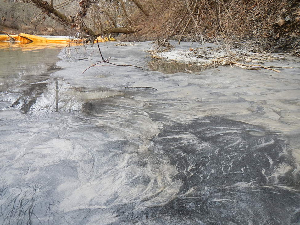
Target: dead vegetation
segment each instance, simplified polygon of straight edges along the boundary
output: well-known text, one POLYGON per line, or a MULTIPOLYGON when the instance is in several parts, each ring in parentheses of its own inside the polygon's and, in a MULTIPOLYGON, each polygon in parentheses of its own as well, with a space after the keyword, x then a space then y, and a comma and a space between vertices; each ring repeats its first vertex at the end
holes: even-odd
MULTIPOLYGON (((286 60, 284 54, 276 54, 264 52, 265 53, 256 53, 241 49, 225 49, 224 45, 212 44, 205 44, 198 48, 180 49, 175 48, 174 52, 167 48, 155 48, 149 51, 152 57, 152 59, 149 64, 149 68, 156 70, 167 69, 161 72, 171 73, 175 71, 170 69, 174 69, 178 72, 197 72, 210 68, 216 68, 220 66, 230 66, 250 70, 270 70, 279 73, 283 67, 274 66, 265 64, 266 62, 270 62, 282 60, 286 60)), ((290 68, 289 66, 284 68, 290 68)))
POLYGON ((243 0, 160 0, 149 0, 144 2, 149 12, 149 17, 141 14, 136 14, 133 21, 139 21, 134 24, 136 28, 138 36, 153 39, 159 38, 163 39, 174 38, 178 40, 193 40, 198 41, 209 40, 217 40, 233 44, 237 42, 246 41, 248 45, 258 51, 294 51, 295 54, 299 54, 300 26, 300 2, 296 0, 257 0, 255 1, 243 0))

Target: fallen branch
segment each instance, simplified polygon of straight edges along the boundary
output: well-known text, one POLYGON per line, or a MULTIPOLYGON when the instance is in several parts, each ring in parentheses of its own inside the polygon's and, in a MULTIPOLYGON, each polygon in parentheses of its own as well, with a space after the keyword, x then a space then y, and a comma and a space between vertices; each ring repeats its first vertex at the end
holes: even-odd
POLYGON ((144 8, 138 0, 129 0, 131 1, 139 8, 144 15, 149 16, 149 15, 148 11, 144 8))
MULTIPOLYGON (((53 14, 61 23, 71 26, 73 26, 74 23, 70 17, 68 17, 59 11, 54 8, 53 5, 49 4, 47 1, 39 0, 30 0, 30 2, 31 2, 37 6, 39 8, 43 10, 49 14, 53 14)), ((94 37, 97 36, 98 36, 95 32, 82 23, 80 26, 80 30, 89 35, 94 37)))
POLYGON ((15 39, 9 34, 8 33, 1 30, 0 29, 0 33, 2 33, 8 36, 11 42, 15 42, 15 39))
POLYGON ((118 27, 114 28, 108 29, 103 32, 105 34, 119 33, 128 34, 135 33, 135 31, 133 29, 124 27, 118 27))
POLYGON ((100 48, 100 46, 98 41, 97 39, 97 44, 98 48, 102 61, 99 61, 94 64, 90 66, 81 73, 83 74, 89 69, 98 65, 102 63, 104 63, 115 66, 129 67, 142 68, 142 67, 137 66, 129 64, 117 64, 109 62, 109 60, 104 58, 104 57, 100 48))
POLYGON ((139 89, 146 90, 153 90, 157 91, 157 89, 149 86, 142 86, 144 87, 140 86, 142 87, 138 86, 139 87, 135 86, 131 86, 133 87, 127 86, 126 85, 125 89, 134 89, 141 90, 139 89))
POLYGON ((280 73, 280 71, 275 69, 274 68, 260 65, 253 65, 245 64, 236 62, 232 62, 229 64, 234 65, 241 68, 251 70, 265 69, 280 73))

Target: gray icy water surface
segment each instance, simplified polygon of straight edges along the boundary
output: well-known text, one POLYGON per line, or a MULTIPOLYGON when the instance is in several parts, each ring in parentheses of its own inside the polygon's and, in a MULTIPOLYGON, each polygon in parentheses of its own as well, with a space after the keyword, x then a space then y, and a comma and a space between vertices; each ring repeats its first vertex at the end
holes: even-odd
MULTIPOLYGON (((103 63, 96 46, 66 48, 59 54, 60 60, 55 65, 40 61, 38 65, 44 65, 40 73, 28 72, 13 74, 1 74, 0 119, 0 224, 112 224, 227 224, 300 224, 299 166, 300 158, 300 98, 300 76, 299 59, 289 57, 285 60, 269 62, 270 65, 292 67, 280 69, 280 73, 268 70, 246 70, 234 67, 222 67, 209 69, 198 73, 181 73, 169 74, 148 70, 149 57, 146 51, 151 47, 151 43, 145 42, 118 46, 114 43, 101 44, 102 53, 111 63, 130 66, 119 66, 103 63)), ((183 43, 182 47, 194 46, 194 43, 183 43)))

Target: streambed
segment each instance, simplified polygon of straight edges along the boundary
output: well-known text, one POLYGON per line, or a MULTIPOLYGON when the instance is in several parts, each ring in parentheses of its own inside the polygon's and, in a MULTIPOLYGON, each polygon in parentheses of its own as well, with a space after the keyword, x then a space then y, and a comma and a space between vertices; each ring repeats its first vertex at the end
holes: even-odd
MULTIPOLYGON (((101 53, 111 64, 103 62, 97 46, 80 46, 63 49, 59 54, 60 60, 56 62, 55 52, 37 67, 31 65, 29 70, 22 70, 15 79, 9 72, 1 76, 0 113, 0 172, 0 220, 2 224, 295 224, 300 223, 300 196, 299 192, 300 134, 300 74, 299 59, 288 56, 265 64, 281 67, 280 73, 269 70, 248 70, 228 66, 212 68, 200 72, 154 71, 153 62, 146 51, 153 45, 149 42, 116 44, 112 42, 101 44, 101 53), (38 68, 42 65, 36 74, 31 68, 38 68)), ((184 43, 177 48, 197 48, 197 43, 184 43)))

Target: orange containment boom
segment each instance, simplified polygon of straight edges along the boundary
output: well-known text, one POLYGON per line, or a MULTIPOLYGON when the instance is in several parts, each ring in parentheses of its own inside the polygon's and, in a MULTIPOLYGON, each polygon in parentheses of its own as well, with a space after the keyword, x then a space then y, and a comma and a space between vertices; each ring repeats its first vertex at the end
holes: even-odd
MULTIPOLYGON (((6 34, 0 35, 0 42, 7 42, 12 41, 17 42, 21 44, 27 44, 31 43, 40 44, 67 44, 76 42, 77 43, 81 43, 85 40, 81 39, 71 39, 68 37, 58 37, 52 36, 54 37, 48 36, 44 36, 46 37, 41 36, 31 35, 23 33, 18 34, 20 35, 10 35, 6 34)), ((115 41, 115 39, 110 37, 109 38, 105 37, 106 38, 99 37, 97 38, 98 42, 113 41, 115 41)))

